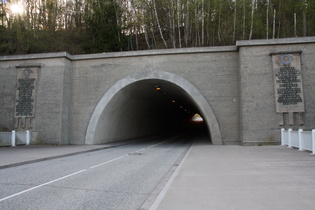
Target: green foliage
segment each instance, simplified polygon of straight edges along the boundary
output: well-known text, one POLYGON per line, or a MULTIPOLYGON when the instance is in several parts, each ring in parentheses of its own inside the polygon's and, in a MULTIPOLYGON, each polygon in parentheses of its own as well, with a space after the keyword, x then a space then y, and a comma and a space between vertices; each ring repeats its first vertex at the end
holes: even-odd
POLYGON ((87 0, 83 2, 79 0, 62 1, 58 0, 27 0, 25 11, 23 14, 8 15, 10 11, 8 5, 4 4, 0 22, 0 55, 66 51, 72 54, 93 53, 129 50, 140 50, 149 49, 209 46, 234 45, 237 40, 315 36, 315 0, 87 0))
POLYGON ((0 55, 17 54, 40 53, 51 52, 55 52, 66 51, 72 54, 80 54, 84 52, 81 42, 82 43, 86 37, 85 32, 78 29, 72 29, 55 31, 39 30, 26 30, 22 28, 18 27, 14 27, 10 29, 7 29, 3 27, 0 27, 0 55))
POLYGON ((85 21, 87 25, 87 39, 84 48, 86 53, 93 53, 106 52, 117 51, 121 50, 122 46, 121 41, 121 30, 117 20, 121 18, 121 13, 118 6, 114 1, 110 0, 97 0, 93 2, 90 8, 93 12, 85 16, 85 21))

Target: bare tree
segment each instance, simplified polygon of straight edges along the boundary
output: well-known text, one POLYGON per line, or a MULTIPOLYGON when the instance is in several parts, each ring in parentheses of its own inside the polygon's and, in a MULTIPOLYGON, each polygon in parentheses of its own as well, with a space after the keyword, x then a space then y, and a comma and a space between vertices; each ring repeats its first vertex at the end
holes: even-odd
POLYGON ((235 42, 236 32, 236 22, 237 8, 237 0, 235 0, 234 11, 234 15, 233 30, 233 44, 235 42))
POLYGON ((242 30, 243 34, 243 37, 241 38, 245 39, 245 35, 246 21, 246 0, 243 0, 243 32, 242 30))
POLYGON ((269 29, 269 10, 270 0, 267 0, 266 16, 266 39, 268 39, 269 29))
POLYGON ((275 32, 276 18, 276 9, 274 9, 273 20, 273 35, 272 37, 274 40, 275 36, 275 32))
POLYGON ((307 20, 306 16, 307 6, 307 0, 304 0, 303 16, 303 35, 304 37, 307 36, 307 20))
POLYGON ((154 12, 157 23, 161 38, 162 39, 164 44, 166 48, 168 48, 167 44, 164 38, 160 24, 158 16, 156 7, 156 3, 155 0, 151 0, 153 1, 154 12))
POLYGON ((176 31, 175 26, 176 28, 175 21, 175 15, 174 0, 170 0, 169 9, 169 19, 170 33, 170 37, 172 42, 173 48, 176 48, 176 31))
POLYGON ((185 44, 186 48, 188 45, 189 34, 190 28, 190 9, 189 11, 190 4, 190 0, 187 0, 186 5, 185 20, 185 30, 184 34, 185 44))
POLYGON ((222 7, 222 3, 220 3, 219 15, 218 26, 218 33, 217 31, 218 39, 219 43, 221 43, 221 15, 222 7))
POLYGON ((296 13, 294 13, 294 37, 298 36, 297 35, 297 31, 295 30, 297 30, 297 26, 295 25, 297 25, 296 18, 296 13))
POLYGON ((254 13, 255 9, 254 11, 255 5, 256 0, 252 0, 251 9, 251 22, 250 29, 249 40, 253 39, 252 38, 253 31, 253 27, 254 23, 253 24, 254 20, 254 13))
POLYGON ((201 21, 202 21, 201 26, 202 27, 201 31, 202 29, 201 34, 201 41, 202 39, 201 44, 201 46, 204 46, 205 40, 204 41, 205 37, 205 17, 204 4, 204 0, 202 0, 201 5, 202 3, 201 8, 201 16, 202 14, 201 21))
POLYGON ((181 1, 179 0, 177 0, 177 20, 178 30, 178 34, 179 48, 183 47, 182 46, 181 41, 181 1))

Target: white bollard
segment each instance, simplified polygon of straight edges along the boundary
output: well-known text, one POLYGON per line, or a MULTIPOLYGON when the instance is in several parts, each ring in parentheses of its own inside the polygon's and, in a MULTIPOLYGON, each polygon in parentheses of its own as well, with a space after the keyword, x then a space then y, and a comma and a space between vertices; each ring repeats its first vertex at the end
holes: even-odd
POLYGON ((14 147, 16 146, 16 135, 15 130, 12 130, 11 139, 11 146, 14 147))
POLYGON ((303 151, 303 146, 304 148, 303 141, 303 136, 302 135, 303 129, 298 129, 298 134, 299 146, 299 150, 302 151, 303 151))
POLYGON ((28 129, 26 132, 26 145, 30 145, 30 132, 28 129))
POLYGON ((290 127, 288 130, 288 147, 291 148, 292 147, 291 138, 291 134, 292 130, 290 127))
POLYGON ((285 145, 284 140, 284 135, 285 129, 283 128, 281 128, 281 144, 282 146, 285 145))
POLYGON ((315 154, 315 129, 313 129, 312 132, 312 154, 315 154))

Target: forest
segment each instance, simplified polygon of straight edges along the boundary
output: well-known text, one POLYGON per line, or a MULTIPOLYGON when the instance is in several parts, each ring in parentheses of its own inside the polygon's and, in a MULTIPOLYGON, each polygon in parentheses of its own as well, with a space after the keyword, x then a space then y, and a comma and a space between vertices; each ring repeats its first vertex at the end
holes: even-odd
POLYGON ((237 40, 268 39, 315 36, 315 0, 0 0, 0 55, 22 54, 66 51, 71 54, 79 54, 109 52, 194 47, 234 45, 237 40))

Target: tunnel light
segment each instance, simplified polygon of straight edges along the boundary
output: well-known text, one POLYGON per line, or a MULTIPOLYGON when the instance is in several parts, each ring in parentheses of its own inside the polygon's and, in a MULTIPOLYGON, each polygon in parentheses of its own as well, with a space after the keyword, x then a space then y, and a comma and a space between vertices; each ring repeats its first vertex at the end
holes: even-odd
POLYGON ((192 117, 192 121, 198 122, 202 122, 203 120, 203 118, 197 113, 192 117))
POLYGON ((175 103, 177 101, 173 100, 172 99, 172 103, 175 103))
POLYGON ((162 90, 161 89, 160 86, 156 85, 154 85, 154 88, 158 91, 162 90))

